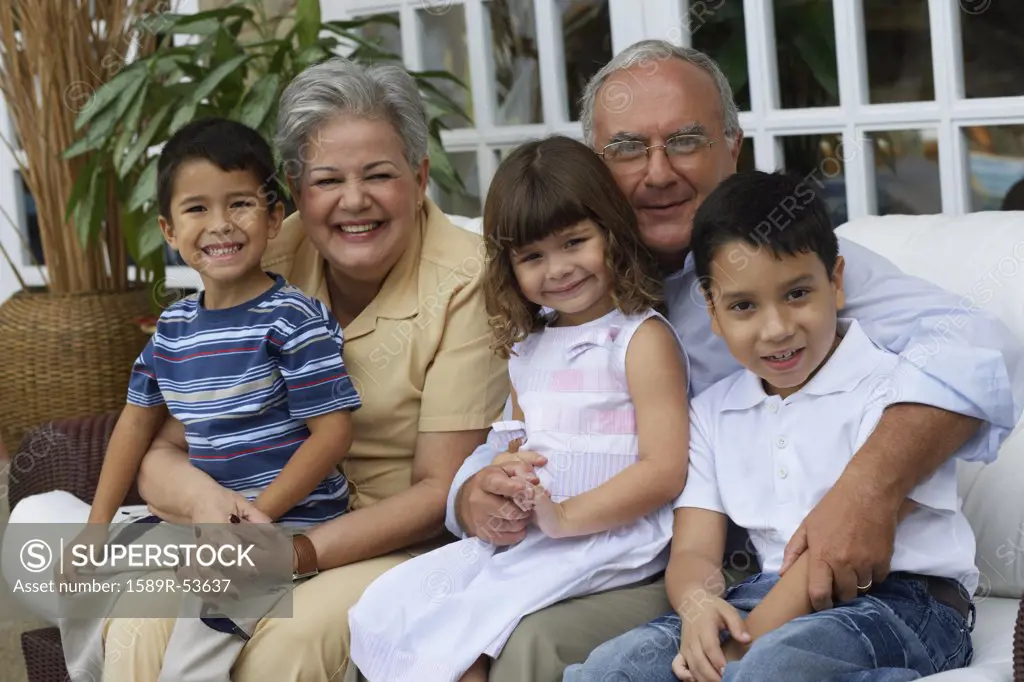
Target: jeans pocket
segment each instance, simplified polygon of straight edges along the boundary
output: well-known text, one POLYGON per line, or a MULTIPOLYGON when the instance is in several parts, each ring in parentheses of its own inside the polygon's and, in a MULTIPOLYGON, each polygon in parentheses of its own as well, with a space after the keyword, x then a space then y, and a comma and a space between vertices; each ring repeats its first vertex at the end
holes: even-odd
POLYGON ((936 673, 966 666, 970 661, 973 651, 968 624, 954 608, 935 599, 923 582, 916 580, 890 579, 883 584, 884 595, 881 600, 893 611, 918 640, 923 647, 923 652, 936 673))
MULTIPOLYGON (((970 629, 966 620, 952 607, 943 603, 933 600, 935 616, 933 621, 934 627, 929 628, 934 649, 945 655, 945 661, 940 671, 955 669, 965 667, 970 664, 973 657, 973 645, 970 629)), ((973 612, 973 603, 971 608, 973 612)))

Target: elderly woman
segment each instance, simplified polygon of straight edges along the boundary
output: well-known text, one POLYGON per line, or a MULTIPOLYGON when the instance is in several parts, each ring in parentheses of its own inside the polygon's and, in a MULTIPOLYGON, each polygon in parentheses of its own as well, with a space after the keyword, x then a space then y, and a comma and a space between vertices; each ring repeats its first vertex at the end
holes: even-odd
MULTIPOLYGON (((277 141, 297 208, 265 255, 264 266, 327 304, 344 328, 346 363, 364 406, 353 414, 354 441, 343 465, 351 487, 351 511, 296 540, 296 569, 319 573, 295 586, 291 618, 263 619, 244 648, 231 676, 237 682, 273 680, 340 680, 348 661, 347 611, 374 578, 436 542, 443 531, 447 491, 462 461, 486 438, 488 427, 500 414, 509 391, 506 364, 493 354, 480 282, 484 252, 480 237, 454 226, 425 195, 428 178, 428 129, 424 106, 413 79, 398 66, 363 67, 339 58, 308 68, 287 87, 279 105, 277 141)), ((259 514, 242 496, 223 488, 188 462, 181 423, 171 421, 146 456, 139 477, 140 492, 157 515, 169 520, 222 524, 232 513, 258 520, 259 514)), ((108 619, 106 624, 104 680, 156 681, 174 620, 108 619)))

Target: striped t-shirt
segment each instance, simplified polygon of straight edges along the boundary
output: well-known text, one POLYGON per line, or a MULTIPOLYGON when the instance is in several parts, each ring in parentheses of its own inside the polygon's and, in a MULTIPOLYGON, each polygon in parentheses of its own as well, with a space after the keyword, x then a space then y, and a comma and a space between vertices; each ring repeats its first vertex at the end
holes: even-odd
MULTIPOLYGON (((148 408, 165 402, 171 415, 184 424, 191 462, 223 485, 253 500, 278 474, 310 433, 304 420, 337 410, 358 408, 361 404, 342 360, 343 334, 339 324, 320 301, 311 299, 276 274, 268 273, 276 281, 265 294, 235 307, 213 310, 204 308, 201 292, 173 304, 160 316, 155 334, 133 366, 127 402, 148 408)), ((348 508, 348 484, 339 470, 333 472, 297 506, 277 520, 294 524, 314 524, 342 515, 348 508)))

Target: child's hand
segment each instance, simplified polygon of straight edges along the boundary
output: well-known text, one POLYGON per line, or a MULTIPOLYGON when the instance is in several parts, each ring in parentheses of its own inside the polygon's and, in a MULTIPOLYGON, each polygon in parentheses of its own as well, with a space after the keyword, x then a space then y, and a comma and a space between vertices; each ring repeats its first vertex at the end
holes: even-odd
POLYGON ((727 630, 740 646, 750 641, 740 614, 732 605, 719 597, 702 602, 700 615, 685 624, 679 653, 672 664, 674 674, 681 680, 695 680, 699 682, 720 682, 727 659, 720 642, 720 631, 727 630))
POLYGON ((518 438, 511 441, 508 446, 508 450, 497 455, 491 463, 495 465, 500 465, 512 463, 516 463, 520 461, 516 455, 523 440, 518 438))
POLYGON ((553 538, 561 538, 569 535, 568 521, 564 508, 561 503, 556 503, 551 500, 550 493, 541 487, 537 485, 534 489, 533 503, 534 523, 547 536, 553 538))
POLYGON ((508 477, 523 481, 527 484, 521 493, 517 493, 511 500, 523 511, 528 512, 532 510, 534 505, 534 487, 539 484, 539 479, 535 473, 535 465, 542 465, 546 460, 535 453, 526 451, 518 452, 523 440, 515 439, 509 443, 508 450, 497 455, 492 462, 492 465, 500 466, 508 477))

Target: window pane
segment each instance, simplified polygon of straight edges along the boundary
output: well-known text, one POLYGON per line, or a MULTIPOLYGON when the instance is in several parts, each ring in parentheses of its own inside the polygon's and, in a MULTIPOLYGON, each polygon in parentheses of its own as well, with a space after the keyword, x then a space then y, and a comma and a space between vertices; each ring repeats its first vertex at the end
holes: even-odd
MULTIPOLYGON (((16 218, 20 224, 18 227, 22 236, 23 242, 28 248, 27 253, 23 248, 21 262, 26 265, 45 265, 43 254, 37 209, 36 204, 27 184, 19 171, 15 171, 17 178, 15 187, 20 190, 18 200, 18 214, 16 218)), ((18 261, 16 254, 11 254, 12 260, 18 261)), ((0 216, 0 221, 4 220, 0 216)))
POLYGON ((457 152, 448 154, 453 165, 459 174, 466 188, 464 192, 457 194, 450 194, 438 189, 438 204, 445 213, 472 218, 482 215, 482 207, 477 159, 477 152, 457 152))
POLYGON ((737 160, 737 172, 743 172, 752 171, 756 169, 754 149, 754 142, 752 138, 745 138, 742 142, 739 156, 737 160))
POLYGON ((1020 68, 1024 60, 1024 9, 1019 2, 993 2, 989 0, 961 0, 960 6, 964 11, 959 12, 963 48, 965 93, 968 98, 1014 96, 1024 95, 1024 71, 1020 68))
POLYGON ((543 123, 541 91, 539 76, 539 57, 536 39, 536 25, 533 0, 493 0, 485 6, 489 11, 493 45, 489 52, 493 59, 497 96, 495 119, 496 125, 512 125, 543 123))
POLYGON ((836 132, 816 135, 787 136, 781 137, 784 169, 796 177, 807 178, 807 185, 817 192, 826 203, 834 226, 839 226, 847 221, 847 210, 845 180, 844 153, 841 145, 842 137, 836 132))
POLYGON ((941 213, 942 208, 937 136, 935 129, 871 132, 868 136, 873 146, 877 214, 928 214, 941 213))
POLYGON ((690 26, 692 46, 704 52, 716 60, 728 79, 738 108, 745 111, 750 110, 750 97, 748 79, 746 44, 743 3, 739 2, 725 3, 713 10, 699 3, 691 4, 686 20, 690 26))
POLYGON ((381 50, 398 56, 399 58, 403 57, 400 22, 400 16, 397 12, 380 15, 395 23, 375 22, 366 25, 359 31, 363 40, 376 46, 381 50))
POLYGON ((829 106, 838 106, 839 102, 833 5, 831 0, 773 0, 779 83, 779 100, 782 108, 795 108, 829 106))
POLYGON ((964 129, 969 149, 970 195, 972 211, 999 210, 1024 210, 1024 203, 1021 196, 1024 191, 1024 186, 1018 184, 1024 177, 1024 125, 1007 125, 1005 126, 969 127, 964 129), (1005 199, 1010 199, 1008 206, 1004 206, 1005 199), (1012 187, 1012 197, 1007 197, 1012 187))
POLYGON ((869 96, 870 103, 884 103, 934 100, 934 90, 929 18, 927 0, 864 0, 864 18, 866 35, 869 96))
POLYGON ((608 0, 557 0, 557 5, 561 11, 567 88, 571 121, 578 121, 580 116, 579 101, 588 80, 613 57, 608 0))
MULTIPOLYGON (((419 10, 418 14, 422 25, 423 61, 424 70, 436 70, 451 73, 463 83, 465 87, 447 80, 433 80, 434 85, 462 107, 463 111, 472 119, 473 115, 472 98, 469 90, 470 78, 467 51, 465 14, 463 5, 454 5, 441 12, 436 9, 419 10)), ((449 128, 463 128, 469 125, 464 119, 453 114, 447 114, 441 118, 441 122, 449 128)))
POLYGON ((509 155, 513 151, 518 147, 516 146, 509 146, 507 147, 501 147, 494 150, 498 164, 504 161, 509 155))

